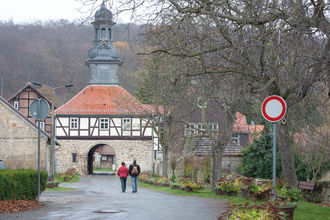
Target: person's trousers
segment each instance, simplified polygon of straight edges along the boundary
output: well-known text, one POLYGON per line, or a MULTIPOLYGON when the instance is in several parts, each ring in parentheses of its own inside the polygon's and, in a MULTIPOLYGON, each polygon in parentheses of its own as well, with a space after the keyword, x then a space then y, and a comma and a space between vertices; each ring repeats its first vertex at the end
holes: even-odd
POLYGON ((126 185, 127 177, 120 177, 122 191, 123 192, 127 191, 126 190, 126 185))
POLYGON ((133 192, 137 192, 137 176, 133 177, 135 176, 131 176, 132 186, 132 190, 133 192))

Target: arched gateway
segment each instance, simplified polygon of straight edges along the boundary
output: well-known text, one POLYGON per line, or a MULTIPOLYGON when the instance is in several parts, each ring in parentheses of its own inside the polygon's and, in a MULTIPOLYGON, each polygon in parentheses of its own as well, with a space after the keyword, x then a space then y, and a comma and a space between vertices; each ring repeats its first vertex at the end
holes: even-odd
POLYGON ((107 145, 103 144, 97 144, 90 149, 88 153, 87 162, 87 168, 88 174, 93 174, 93 170, 97 168, 113 169, 114 170, 116 169, 115 162, 115 152, 113 148, 107 145))

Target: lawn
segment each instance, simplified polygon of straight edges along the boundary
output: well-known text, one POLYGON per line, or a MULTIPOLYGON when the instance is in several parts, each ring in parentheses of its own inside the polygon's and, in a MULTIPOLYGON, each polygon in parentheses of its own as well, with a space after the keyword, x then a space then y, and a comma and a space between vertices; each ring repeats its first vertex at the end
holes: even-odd
MULTIPOLYGON (((141 187, 161 192, 173 194, 185 196, 195 196, 209 198, 223 199, 228 201, 229 203, 238 204, 243 204, 246 202, 253 203, 253 199, 246 199, 242 197, 216 195, 208 189, 205 189, 199 192, 186 192, 182 190, 176 189, 172 189, 168 187, 156 186, 140 182, 137 184, 141 187)), ((330 220, 330 207, 324 207, 311 203, 304 201, 297 201, 297 207, 294 213, 294 220, 330 220)))
POLYGON ((57 187, 55 188, 46 188, 45 191, 69 191, 76 190, 74 188, 66 187, 57 187))
MULTIPOLYGON (((67 181, 65 181, 62 179, 64 178, 59 175, 61 174, 55 174, 55 181, 58 182, 74 183, 79 181, 79 175, 77 175, 77 174, 73 176, 71 180, 67 181)), ((56 187, 54 188, 46 188, 45 191, 68 191, 75 190, 74 188, 66 187, 56 187)))
POLYGON ((77 175, 77 174, 73 176, 71 180, 67 181, 65 181, 62 179, 64 178, 59 175, 61 174, 55 174, 55 181, 58 182, 65 182, 74 183, 79 181, 79 175, 77 175))
POLYGON ((92 170, 95 171, 106 171, 113 172, 115 171, 110 168, 96 168, 92 170))

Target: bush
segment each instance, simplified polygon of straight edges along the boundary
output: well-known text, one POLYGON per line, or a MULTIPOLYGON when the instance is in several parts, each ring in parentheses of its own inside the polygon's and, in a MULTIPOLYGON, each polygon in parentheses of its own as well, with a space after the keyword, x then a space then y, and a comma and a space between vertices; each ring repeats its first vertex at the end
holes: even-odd
MULTIPOLYGON (((10 200, 14 199, 18 200, 23 199, 32 200, 36 199, 38 192, 38 172, 34 170, 0 170, 0 200, 10 200)), ((48 175, 45 171, 40 171, 40 191, 42 192, 45 188, 48 175)))
MULTIPOLYGON (((242 150, 242 154, 241 165, 239 169, 240 174, 247 177, 250 177, 266 179, 272 179, 273 153, 273 145, 271 129, 269 124, 266 124, 264 129, 260 138, 254 139, 253 143, 248 147, 247 147, 242 150)), ((296 169, 297 180, 302 181, 306 181, 307 177, 307 165, 301 160, 296 152, 293 152, 294 160, 295 165, 296 169)), ((277 147, 276 160, 276 176, 282 178, 282 169, 280 157, 278 148, 277 147)))
POLYGON ((240 182, 238 178, 234 178, 229 176, 223 176, 225 177, 221 177, 216 185, 216 190, 220 190, 224 192, 240 192, 241 186, 242 188, 242 183, 240 182))
POLYGON ((202 184, 197 183, 194 181, 187 181, 189 182, 184 182, 182 185, 183 188, 189 190, 187 191, 200 192, 198 191, 202 190, 202 184))

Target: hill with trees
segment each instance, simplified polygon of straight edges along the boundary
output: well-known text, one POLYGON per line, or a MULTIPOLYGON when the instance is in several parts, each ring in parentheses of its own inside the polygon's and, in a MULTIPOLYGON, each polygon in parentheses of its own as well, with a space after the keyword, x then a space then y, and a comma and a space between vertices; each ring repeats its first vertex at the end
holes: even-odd
MULTIPOLYGON (((74 95, 89 83, 89 70, 85 63, 88 52, 93 46, 93 27, 90 25, 83 25, 75 23, 71 23, 66 20, 60 20, 58 21, 49 21, 45 23, 38 22, 31 24, 16 24, 12 22, 0 22, 0 82, 3 75, 3 97, 8 98, 21 88, 28 81, 33 82, 35 81, 55 87, 73 82, 74 86, 68 90, 57 90, 61 104, 74 95)), ((139 40, 139 34, 140 26, 133 24, 117 24, 114 29, 114 41, 115 46, 119 51, 123 64, 118 75, 122 86, 130 92, 134 93, 139 76, 137 71, 142 68, 141 59, 137 54, 137 43, 139 40)))

